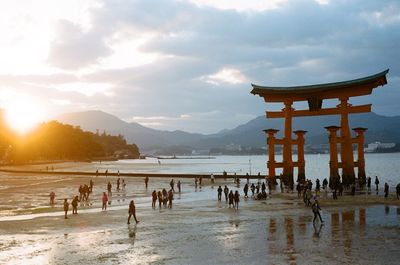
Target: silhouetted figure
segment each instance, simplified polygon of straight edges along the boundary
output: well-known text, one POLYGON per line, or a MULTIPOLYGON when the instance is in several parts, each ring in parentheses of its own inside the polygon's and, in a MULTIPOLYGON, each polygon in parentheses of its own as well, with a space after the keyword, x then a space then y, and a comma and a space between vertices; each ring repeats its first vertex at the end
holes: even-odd
POLYGON ((224 191, 224 192, 226 203, 228 203, 228 197, 229 189, 225 184, 224 191))
POLYGON ((107 178, 108 174, 108 170, 109 169, 105 170, 105 175, 107 178))
POLYGON ((178 192, 180 193, 181 191, 181 183, 179 179, 177 183, 178 192))
POLYGON ((55 202, 55 194, 52 190, 52 193, 51 191, 49 195, 50 199, 50 205, 54 206, 55 202))
POLYGON ((172 208, 173 193, 173 191, 171 188, 168 192, 168 207, 171 208, 172 208))
POLYGON ((147 190, 148 186, 149 178, 150 177, 146 176, 144 181, 145 183, 145 187, 147 190))
POLYGON ((328 186, 328 182, 327 178, 324 178, 323 183, 322 181, 322 186, 323 190, 326 190, 328 186))
POLYGON ((118 178, 117 181, 117 185, 116 190, 119 191, 120 189, 120 178, 118 178))
POLYGON ((234 196, 234 209, 236 206, 236 209, 238 209, 239 203, 239 198, 240 196, 238 191, 236 189, 234 196))
POLYGON ((136 223, 136 224, 139 223, 139 222, 136 217, 136 212, 135 205, 133 200, 132 199, 129 205, 129 208, 128 212, 129 214, 127 224, 130 224, 130 218, 133 216, 136 223))
POLYGON ((104 192, 103 191, 102 200, 102 212, 103 210, 105 211, 107 207, 108 197, 106 193, 104 192))
POLYGON ((263 194, 266 190, 266 186, 264 182, 261 184, 261 191, 263 194))
POLYGON ((122 190, 125 191, 126 189, 126 184, 123 178, 122 181, 122 190))
POLYGON ((78 202, 80 202, 79 198, 77 197, 79 196, 75 196, 71 203, 72 207, 72 214, 77 214, 77 210, 78 202))
POLYGON ((109 198, 111 195, 112 197, 112 184, 109 182, 108 181, 107 188, 109 198))
POLYGON ((248 195, 248 190, 249 188, 247 183, 246 183, 243 189, 244 193, 244 197, 248 198, 246 197, 248 197, 247 193, 248 195))
POLYGON ((218 201, 221 201, 222 193, 223 190, 221 186, 219 186, 218 190, 217 188, 218 197, 218 201))
POLYGON ((367 187, 368 191, 371 191, 371 178, 372 177, 368 176, 367 181, 367 187))
POLYGON ((249 175, 250 174, 246 173, 246 178, 248 184, 249 182, 249 175))
POLYGON ((396 189, 396 193, 397 199, 400 199, 400 182, 398 185, 397 183, 396 189))
POLYGON ((387 198, 389 193, 389 186, 387 182, 385 182, 384 189, 384 197, 387 198))
POLYGON ((375 180, 376 190, 376 194, 378 194, 378 192, 379 180, 377 176, 375 176, 375 180))
POLYGON ((155 205, 157 200, 157 193, 155 189, 152 193, 152 208, 155 209, 155 205))
POLYGON ((229 207, 231 207, 231 205, 234 206, 234 195, 232 190, 231 189, 228 196, 229 202, 229 207))
POLYGON ((201 187, 202 183, 202 177, 199 177, 199 184, 201 187))
POLYGON ((163 199, 162 192, 160 191, 159 190, 157 194, 159 203, 159 207, 161 210, 163 199))
POLYGON ((320 191, 320 181, 318 178, 316 181, 316 190, 317 192, 320 191))
POLYGON ((69 203, 68 203, 67 199, 64 199, 64 203, 63 206, 65 214, 65 219, 68 219, 67 215, 69 207, 69 203))
POLYGON ((195 188, 197 188, 198 182, 198 180, 196 176, 195 178, 195 188))
POLYGON ((321 223, 325 223, 324 222, 321 217, 320 212, 321 209, 317 200, 315 200, 315 201, 312 205, 311 207, 314 215, 313 222, 313 224, 316 220, 317 216, 319 217, 321 223))
POLYGON ((254 197, 255 193, 255 186, 253 182, 250 187, 252 193, 252 197, 254 197))
POLYGON ((174 181, 175 180, 171 179, 170 184, 171 189, 174 193, 175 192, 174 187, 174 181))
POLYGON ((337 195, 342 196, 343 194, 343 183, 341 182, 339 183, 338 192, 339 194, 337 195))
POLYGON ((168 195, 166 190, 165 187, 162 191, 163 199, 163 204, 165 208, 167 205, 168 199, 168 195))
POLYGON ((296 187, 298 198, 301 198, 301 190, 302 190, 300 182, 298 182, 296 186, 296 187))
POLYGON ((90 189, 90 193, 94 192, 93 191, 94 183, 92 179, 91 178, 89 185, 90 189))

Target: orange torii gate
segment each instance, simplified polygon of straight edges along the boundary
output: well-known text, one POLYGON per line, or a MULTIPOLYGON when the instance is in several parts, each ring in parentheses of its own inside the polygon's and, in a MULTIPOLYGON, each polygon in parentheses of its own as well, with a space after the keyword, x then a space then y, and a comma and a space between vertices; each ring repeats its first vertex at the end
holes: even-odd
POLYGON ((298 176, 297 181, 304 181, 305 177, 304 144, 304 135, 307 131, 294 131, 298 139, 292 140, 292 118, 297 117, 327 115, 340 115, 340 127, 336 126, 330 126, 325 128, 329 131, 330 147, 330 182, 334 184, 339 180, 340 177, 337 169, 342 168, 342 180, 345 185, 354 183, 355 177, 354 167, 358 167, 358 176, 361 181, 365 181, 364 140, 364 132, 367 128, 354 128, 358 136, 353 139, 350 132, 348 115, 354 113, 362 113, 371 111, 371 104, 353 106, 348 103, 349 98, 371 94, 374 88, 380 86, 387 84, 386 74, 390 71, 388 69, 377 74, 354 80, 332 83, 305 86, 283 87, 274 87, 260 86, 252 84, 252 94, 257 95, 264 98, 265 102, 280 102, 284 104, 282 111, 266 111, 266 118, 285 118, 284 135, 282 139, 275 138, 275 134, 279 131, 272 129, 265 130, 269 149, 268 172, 268 178, 274 184, 276 179, 275 168, 283 168, 283 172, 282 176, 285 184, 293 188, 293 168, 298 166, 298 176), (275 162, 274 144, 283 144, 283 162, 275 162), (338 99, 339 103, 336 107, 330 108, 322 108, 323 99, 338 99), (299 101, 308 101, 308 109, 304 110, 296 110, 292 107, 293 103, 299 101), (298 161, 294 162, 292 159, 292 145, 298 145, 298 161), (352 144, 358 144, 358 161, 354 161, 352 144), (337 157, 338 153, 337 144, 340 144, 340 155, 341 161, 339 162, 337 157), (335 135, 338 130, 340 130, 340 136, 335 135))

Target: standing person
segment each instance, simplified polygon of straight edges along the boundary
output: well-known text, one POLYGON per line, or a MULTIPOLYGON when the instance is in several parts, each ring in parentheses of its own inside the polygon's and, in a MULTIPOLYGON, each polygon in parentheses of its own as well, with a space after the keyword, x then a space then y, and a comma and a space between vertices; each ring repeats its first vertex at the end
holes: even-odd
POLYGON ((108 170, 109 169, 105 170, 105 176, 107 179, 108 174, 108 170))
POLYGON ((389 193, 389 186, 387 182, 385 182, 384 189, 384 197, 387 198, 389 193))
POLYGON ((232 190, 231 189, 228 196, 229 202, 229 209, 231 205, 234 206, 234 195, 232 190))
POLYGON ((325 223, 324 222, 321 217, 320 212, 321 209, 319 205, 318 200, 315 200, 311 207, 314 215, 313 224, 316 220, 317 216, 319 217, 321 223, 325 223))
POLYGON ((222 193, 223 190, 221 186, 219 186, 218 190, 217 188, 218 197, 218 201, 221 201, 222 193))
POLYGON ((375 180, 376 190, 376 194, 378 194, 378 190, 379 182, 378 176, 375 176, 375 180))
POLYGON ((152 208, 155 209, 155 205, 157 200, 157 193, 155 189, 152 193, 152 208))
POLYGON ((249 175, 250 174, 246 173, 246 180, 248 184, 249 182, 249 175))
POLYGON ((197 188, 197 185, 198 181, 197 177, 195 177, 195 188, 197 188))
POLYGON ((250 187, 252 193, 252 197, 254 197, 255 191, 255 186, 253 182, 250 187))
POLYGON ((199 177, 199 184, 201 187, 202 183, 202 177, 199 177))
POLYGON ((211 181, 211 184, 215 184, 213 183, 215 182, 213 173, 212 172, 210 177, 211 181))
POLYGON ((229 189, 225 184, 224 191, 226 203, 228 203, 228 197, 229 189))
POLYGON ((79 196, 75 196, 71 203, 72 207, 72 214, 77 214, 77 210, 78 202, 80 201, 78 197, 79 196))
POLYGON ((236 206, 236 209, 238 209, 239 203, 239 198, 240 196, 238 191, 236 189, 234 196, 234 209, 236 206))
POLYGON ((126 184, 123 178, 122 181, 122 189, 124 192, 126 188, 126 184))
POLYGON ((117 181, 117 185, 116 190, 119 191, 120 189, 120 178, 118 178, 117 181))
POLYGON ((171 188, 168 192, 168 207, 171 208, 172 208, 173 193, 173 191, 171 188))
POLYGON ((249 190, 248 183, 246 183, 243 190, 244 190, 244 197, 246 198, 248 197, 247 193, 248 195, 248 188, 249 190))
POLYGON ((145 187, 147 190, 148 186, 149 178, 147 175, 144 180, 145 183, 145 187))
POLYGON ((179 179, 177 183, 178 192, 180 193, 181 191, 181 183, 179 179))
POLYGON ((323 183, 322 181, 322 186, 323 190, 327 190, 326 189, 328 185, 328 181, 327 178, 324 178, 323 183))
POLYGON ((368 176, 367 181, 367 187, 369 193, 371 189, 371 178, 372 177, 368 176))
POLYGON ((94 192, 93 191, 93 189, 94 183, 92 179, 90 179, 89 188, 90 186, 90 193, 94 192))
POLYGON ((50 205, 54 206, 55 202, 54 199, 55 201, 55 194, 52 190, 52 193, 51 191, 49 195, 50 199, 50 205))
POLYGON ((174 187, 174 179, 171 179, 170 184, 171 189, 174 193, 175 192, 174 187))
POLYGON ((302 188, 300 182, 298 182, 296 186, 297 194, 298 194, 298 198, 301 198, 301 190, 302 188))
POLYGON ((266 186, 264 182, 262 182, 261 187, 261 192, 264 193, 265 193, 266 190, 266 186))
POLYGON ((106 193, 104 192, 103 191, 102 200, 102 212, 103 210, 105 211, 107 207, 108 197, 106 193))
POLYGON ((67 214, 69 208, 69 204, 67 200, 68 199, 64 199, 64 205, 63 206, 65 214, 65 219, 68 219, 67 214))
POLYGON ((112 185, 109 181, 107 185, 108 195, 109 197, 112 196, 112 185))
POLYGON ((168 199, 168 195, 166 190, 165 187, 162 191, 163 199, 163 204, 165 208, 167 205, 168 199))
POLYGON ((134 201, 132 199, 129 205, 129 209, 128 212, 129 214, 127 224, 130 224, 130 220, 131 216, 133 216, 136 223, 137 225, 139 222, 136 217, 136 213, 134 201))
POLYGON ((162 204, 163 200, 162 192, 160 191, 158 191, 157 196, 158 194, 159 208, 161 209, 162 204))

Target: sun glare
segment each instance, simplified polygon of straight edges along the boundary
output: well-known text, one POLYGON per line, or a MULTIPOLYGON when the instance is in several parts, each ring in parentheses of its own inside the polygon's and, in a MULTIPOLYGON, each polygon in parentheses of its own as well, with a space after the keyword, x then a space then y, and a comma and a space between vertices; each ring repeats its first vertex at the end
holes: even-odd
POLYGON ((5 118, 7 123, 10 128, 19 134, 22 135, 27 133, 37 126, 42 120, 43 113, 38 104, 31 100, 25 99, 18 99, 10 103, 5 108, 5 118))

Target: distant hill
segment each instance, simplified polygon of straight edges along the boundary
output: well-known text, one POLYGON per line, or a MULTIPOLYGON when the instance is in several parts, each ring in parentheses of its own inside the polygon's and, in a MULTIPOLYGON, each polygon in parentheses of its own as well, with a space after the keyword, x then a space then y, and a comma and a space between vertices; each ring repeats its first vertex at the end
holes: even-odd
MULTIPOLYGON (((269 128, 279 129, 278 137, 282 137, 282 132, 284 123, 283 119, 267 119, 262 115, 244 124, 230 130, 224 129, 217 133, 209 135, 197 134, 180 131, 165 131, 148 128, 137 123, 131 123, 125 122, 114 116, 101 111, 87 111, 83 112, 70 113, 59 116, 57 120, 61 122, 74 125, 93 132, 97 130, 101 133, 105 130, 107 133, 123 135, 129 143, 134 143, 138 145, 142 153, 150 153, 158 150, 162 150, 166 153, 171 150, 177 150, 181 147, 184 150, 196 149, 205 150, 217 147, 222 147, 232 143, 244 146, 261 147, 266 145, 266 139, 263 130, 269 128)), ((367 113, 350 115, 350 124, 351 128, 362 126, 368 128, 366 135, 366 143, 375 141, 388 142, 400 142, 400 116, 390 117, 374 114, 376 113, 367 113)), ((332 116, 324 116, 295 118, 293 121, 293 130, 301 129, 309 131, 306 135, 306 144, 320 144, 328 142, 328 136, 324 127, 331 125, 340 125, 340 117, 336 115, 332 116)))
POLYGON ((94 111, 77 112, 64 114, 56 118, 58 121, 76 126, 80 126, 82 129, 96 132, 97 130, 101 133, 104 131, 111 134, 120 134, 124 136, 129 143, 134 143, 138 145, 141 151, 148 151, 167 147, 177 145, 183 145, 204 138, 205 135, 189 133, 177 130, 175 131, 166 131, 153 129, 146 127, 134 122, 128 123, 110 114, 101 111, 93 110, 94 111))

